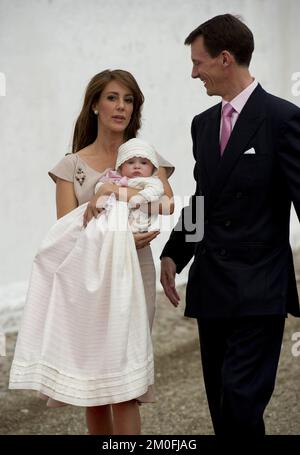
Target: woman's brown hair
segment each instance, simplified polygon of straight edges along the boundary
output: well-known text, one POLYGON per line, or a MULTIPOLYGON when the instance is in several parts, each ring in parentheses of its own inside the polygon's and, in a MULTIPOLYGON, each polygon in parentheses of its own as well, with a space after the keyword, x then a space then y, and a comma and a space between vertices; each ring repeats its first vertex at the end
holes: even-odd
POLYGON ((72 146, 72 153, 75 153, 90 144, 94 142, 97 136, 97 117, 94 113, 92 107, 99 99, 103 90, 109 82, 113 80, 118 82, 127 87, 132 92, 134 100, 133 105, 133 110, 130 122, 125 131, 124 136, 125 141, 137 136, 137 132, 141 126, 141 111, 144 100, 144 97, 135 79, 132 74, 124 70, 116 69, 118 70, 105 70, 95 75, 89 83, 86 90, 82 109, 75 125, 72 146))

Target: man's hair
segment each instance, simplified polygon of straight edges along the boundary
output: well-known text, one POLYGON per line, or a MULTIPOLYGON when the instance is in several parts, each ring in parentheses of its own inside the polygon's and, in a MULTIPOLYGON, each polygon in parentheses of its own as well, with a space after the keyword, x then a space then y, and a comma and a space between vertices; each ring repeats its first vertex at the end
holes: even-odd
POLYGON ((203 36, 203 40, 204 46, 211 57, 215 57, 220 54, 223 50, 227 50, 233 54, 237 63, 242 66, 249 66, 254 48, 254 39, 251 30, 241 21, 239 17, 228 14, 216 16, 205 22, 199 26, 189 34, 185 40, 184 44, 189 45, 199 36, 203 36))

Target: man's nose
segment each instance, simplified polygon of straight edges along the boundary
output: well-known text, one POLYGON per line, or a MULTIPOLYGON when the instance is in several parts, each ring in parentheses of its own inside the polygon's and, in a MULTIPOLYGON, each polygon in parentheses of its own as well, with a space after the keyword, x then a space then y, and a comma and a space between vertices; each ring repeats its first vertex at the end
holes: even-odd
POLYGON ((199 75, 197 70, 194 66, 192 69, 191 77, 194 78, 200 77, 199 76, 199 75))

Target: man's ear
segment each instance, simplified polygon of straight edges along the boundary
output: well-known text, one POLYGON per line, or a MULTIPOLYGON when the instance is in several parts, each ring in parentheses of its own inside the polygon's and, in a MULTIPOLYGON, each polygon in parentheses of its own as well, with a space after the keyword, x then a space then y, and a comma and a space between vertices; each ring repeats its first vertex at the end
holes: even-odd
POLYGON ((229 51, 225 50, 221 53, 222 60, 222 64, 226 67, 227 67, 231 64, 233 60, 233 56, 229 51))

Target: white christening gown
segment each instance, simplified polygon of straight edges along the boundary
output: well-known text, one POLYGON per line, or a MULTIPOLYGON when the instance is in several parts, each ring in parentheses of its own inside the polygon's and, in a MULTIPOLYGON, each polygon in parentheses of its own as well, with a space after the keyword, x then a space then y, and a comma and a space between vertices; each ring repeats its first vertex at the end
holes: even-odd
POLYGON ((152 344, 142 277, 133 237, 128 224, 128 212, 127 203, 115 201, 109 212, 105 212, 88 224, 86 229, 81 229, 85 203, 58 221, 49 232, 34 260, 29 289, 22 323, 17 342, 10 378, 10 388, 33 389, 61 402, 84 406, 92 406, 125 401, 142 396, 154 381, 152 344), (70 216, 73 236, 69 233, 70 216), (76 218, 78 233, 73 227, 76 218))
MULTIPOLYGON (((65 157, 50 174, 74 182, 76 196, 81 205, 58 221, 49 232, 35 258, 26 303, 11 370, 9 388, 14 389, 31 389, 39 391, 48 401, 49 406, 68 404, 83 406, 94 406, 125 401, 136 398, 142 402, 153 401, 153 357, 150 333, 154 314, 155 290, 155 278, 153 260, 149 246, 137 251, 128 223, 128 208, 126 203, 117 201, 108 214, 100 216, 89 223, 86 229, 82 229, 82 218, 87 204, 82 201, 90 199, 95 182, 100 173, 87 166, 74 154, 65 157), (86 176, 84 183, 89 183, 85 188, 76 176, 82 177, 82 167, 86 176), (89 246, 95 242, 95 249, 89 246)), ((173 171, 168 162, 162 162, 165 166, 173 171)))

